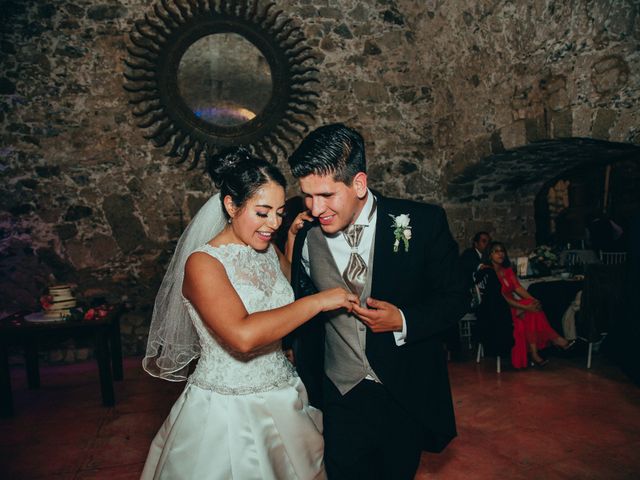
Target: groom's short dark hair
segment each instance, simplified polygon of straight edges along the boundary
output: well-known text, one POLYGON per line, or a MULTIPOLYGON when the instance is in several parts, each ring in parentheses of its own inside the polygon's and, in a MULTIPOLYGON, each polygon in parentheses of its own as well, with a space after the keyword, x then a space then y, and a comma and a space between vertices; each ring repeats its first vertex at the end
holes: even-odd
POLYGON ((289 158, 289 163, 294 178, 301 178, 312 174, 319 175, 332 175, 335 180, 350 185, 356 174, 360 172, 366 172, 365 146, 362 136, 356 131, 342 124, 331 124, 317 128, 307 136, 289 158))

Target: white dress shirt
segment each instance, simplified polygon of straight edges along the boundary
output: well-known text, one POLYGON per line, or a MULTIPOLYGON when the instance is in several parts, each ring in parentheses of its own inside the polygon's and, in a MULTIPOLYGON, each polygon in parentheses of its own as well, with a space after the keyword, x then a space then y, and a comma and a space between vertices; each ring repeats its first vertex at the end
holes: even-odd
MULTIPOLYGON (((375 234, 378 210, 377 209, 370 222, 368 218, 373 205, 374 195, 368 189, 366 202, 362 210, 354 223, 357 225, 364 225, 363 234, 362 238, 357 248, 357 252, 368 265, 368 263, 375 234)), ((329 248, 331 252, 338 270, 342 273, 346 269, 352 249, 348 244, 342 232, 334 234, 324 234, 329 248)), ((406 344, 406 331, 407 333, 406 321, 403 312, 399 310, 403 320, 402 331, 396 331, 392 332, 396 341, 396 345, 400 346, 406 344)), ((305 239, 302 251, 302 264, 307 274, 310 275, 310 266, 307 239, 305 239)))

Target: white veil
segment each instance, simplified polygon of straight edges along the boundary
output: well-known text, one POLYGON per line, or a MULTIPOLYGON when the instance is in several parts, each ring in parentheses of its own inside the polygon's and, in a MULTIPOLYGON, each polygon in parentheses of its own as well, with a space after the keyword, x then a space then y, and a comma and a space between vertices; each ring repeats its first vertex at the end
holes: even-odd
POLYGON ((196 330, 190 318, 181 293, 186 262, 191 253, 214 237, 225 228, 226 220, 218 193, 209 199, 190 222, 178 241, 175 252, 163 280, 155 300, 146 351, 143 361, 143 369, 153 376, 172 381, 185 381, 188 373, 188 364, 194 359, 200 356, 200 344, 196 330))

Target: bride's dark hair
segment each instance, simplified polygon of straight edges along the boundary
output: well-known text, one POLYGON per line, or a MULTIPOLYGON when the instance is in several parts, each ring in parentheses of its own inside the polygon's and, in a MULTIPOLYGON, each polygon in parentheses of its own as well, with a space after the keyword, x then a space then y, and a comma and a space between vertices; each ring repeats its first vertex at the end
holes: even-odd
MULTIPOLYGON (((231 197, 236 207, 241 208, 245 205, 246 201, 251 198, 260 187, 271 181, 281 186, 286 190, 286 180, 283 174, 276 166, 265 160, 253 156, 247 149, 241 147, 226 149, 211 159, 208 163, 207 168, 209 174, 220 192, 221 202, 227 195, 231 197)), ((223 210, 228 219, 228 214, 223 204, 223 210)))

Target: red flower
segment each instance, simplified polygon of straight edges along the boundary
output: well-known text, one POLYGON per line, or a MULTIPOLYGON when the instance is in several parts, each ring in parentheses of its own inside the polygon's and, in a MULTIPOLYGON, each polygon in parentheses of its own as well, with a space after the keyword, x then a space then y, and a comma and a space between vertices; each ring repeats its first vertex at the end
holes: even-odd
POLYGON ((40 303, 42 307, 44 310, 48 310, 51 306, 53 302, 53 297, 49 295, 45 295, 40 297, 40 303))
POLYGON ((85 320, 89 320, 105 318, 114 307, 115 306, 109 305, 101 305, 90 309, 85 313, 84 318, 85 320))

